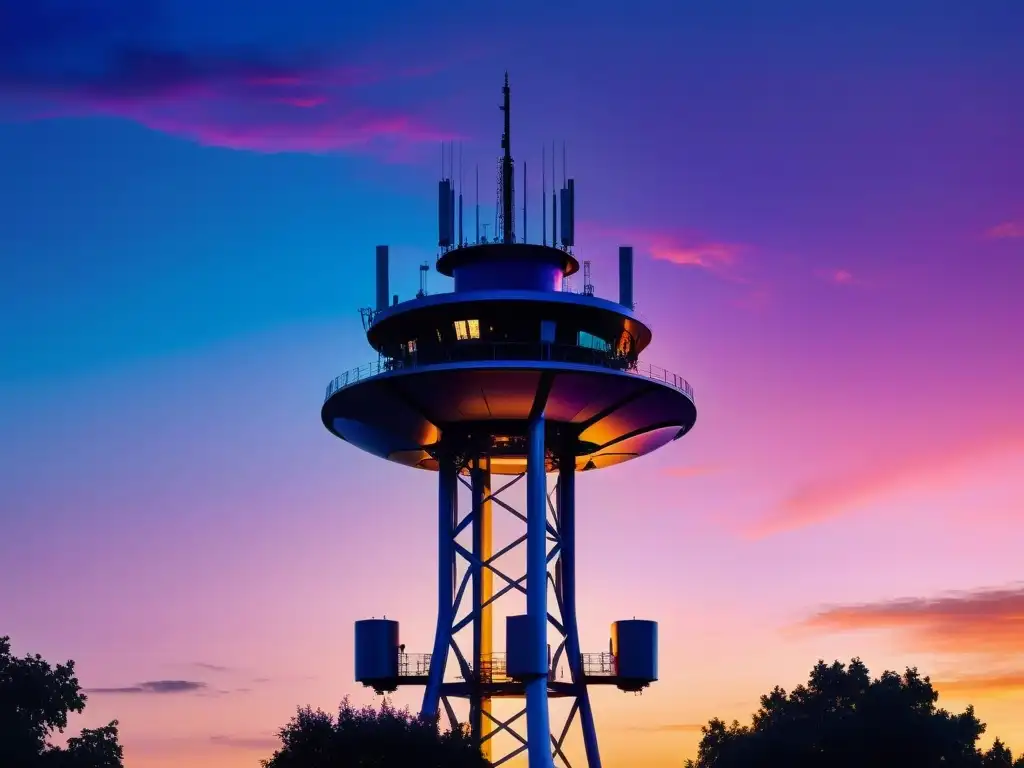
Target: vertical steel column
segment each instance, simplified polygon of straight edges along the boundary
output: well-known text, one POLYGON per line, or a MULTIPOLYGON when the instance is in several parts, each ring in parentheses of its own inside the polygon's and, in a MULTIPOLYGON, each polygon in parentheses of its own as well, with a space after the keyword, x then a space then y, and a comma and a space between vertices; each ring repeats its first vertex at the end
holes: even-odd
POLYGON ((482 565, 473 574, 473 668, 476 673, 476 684, 471 701, 471 732, 475 742, 479 744, 485 758, 491 760, 491 739, 484 740, 493 729, 493 723, 487 715, 491 713, 491 700, 484 687, 490 682, 493 656, 493 613, 491 604, 487 604, 493 596, 493 572, 483 565, 492 557, 493 543, 492 525, 491 476, 488 460, 477 457, 471 474, 473 553, 482 565))
POLYGON ((455 496, 457 489, 457 466, 453 456, 444 452, 438 458, 439 465, 438 484, 438 613, 434 644, 421 714, 428 717, 437 717, 440 698, 451 637, 453 618, 454 585, 453 581, 455 496))
POLYGON ((525 684, 528 754, 529 768, 553 768, 553 763, 548 704, 547 599, 547 495, 545 456, 545 416, 541 411, 531 416, 528 431, 527 480, 527 619, 529 627, 530 658, 532 669, 545 672, 527 680, 525 684))
POLYGON ((583 670, 576 612, 575 508, 575 455, 567 451, 560 455, 557 504, 559 515, 561 596, 563 613, 562 618, 566 636, 566 652, 579 708, 580 722, 587 759, 588 768, 601 768, 601 764, 594 720, 583 670))

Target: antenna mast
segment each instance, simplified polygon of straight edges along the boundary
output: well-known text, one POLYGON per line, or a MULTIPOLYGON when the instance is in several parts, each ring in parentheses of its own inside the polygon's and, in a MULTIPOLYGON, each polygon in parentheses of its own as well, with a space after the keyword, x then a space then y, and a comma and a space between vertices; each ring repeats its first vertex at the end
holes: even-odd
POLYGON ((542 196, 541 200, 542 208, 542 245, 547 245, 546 212, 547 205, 546 202, 546 165, 545 148, 542 144, 542 196))
POLYGON ((528 242, 527 215, 527 164, 524 159, 523 170, 523 192, 524 196, 523 211, 523 241, 524 243, 528 242))
POLYGON ((504 104, 501 108, 504 113, 504 131, 501 145, 504 151, 501 166, 500 178, 501 188, 501 208, 502 242, 509 244, 514 242, 514 174, 510 140, 510 89, 508 79, 508 75, 506 71, 503 89, 504 104))
POLYGON ((556 188, 556 164, 555 143, 552 141, 552 218, 551 245, 557 248, 557 200, 558 194, 556 188))
POLYGON ((459 161, 458 168, 459 172, 458 193, 458 232, 457 247, 461 247, 464 245, 463 226, 463 182, 462 145, 460 140, 459 151, 459 161))

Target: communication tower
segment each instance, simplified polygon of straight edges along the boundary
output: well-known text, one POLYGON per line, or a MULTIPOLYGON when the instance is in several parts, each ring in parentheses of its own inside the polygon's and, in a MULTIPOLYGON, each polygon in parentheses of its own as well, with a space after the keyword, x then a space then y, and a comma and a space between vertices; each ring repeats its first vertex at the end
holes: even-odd
POLYGON ((633 618, 612 623, 608 652, 583 653, 577 628, 576 539, 576 473, 610 467, 651 452, 688 433, 697 419, 692 388, 678 375, 638 363, 638 355, 651 343, 651 329, 633 313, 633 251, 626 245, 619 251, 620 293, 618 303, 593 295, 588 274, 583 294, 561 291, 565 278, 579 271, 574 245, 574 180, 563 180, 560 221, 552 194, 552 245, 515 242, 509 86, 505 75, 498 221, 493 243, 481 238, 467 245, 456 238, 454 197, 450 175, 439 184, 438 273, 454 279, 453 292, 426 294, 388 306, 388 248, 377 247, 377 307, 364 311, 368 340, 379 360, 337 378, 328 385, 321 415, 325 427, 338 437, 383 459, 438 473, 437 625, 431 654, 407 654, 399 639, 399 622, 382 618, 355 622, 355 680, 383 693, 411 684, 425 687, 421 714, 436 718, 443 709, 453 728, 459 726, 453 702, 467 700, 471 735, 496 766, 525 751, 531 768, 569 765, 563 746, 572 724, 579 719, 588 768, 601 766, 588 688, 601 684, 638 692, 657 679, 657 623, 633 618), (504 652, 494 647, 495 604, 505 605, 518 594, 526 611, 505 616, 504 652), (508 512, 524 532, 496 550, 493 512, 508 512), (548 701, 560 697, 572 701, 564 724, 553 730, 548 701), (497 561, 525 548, 525 574, 512 575, 497 561), (508 489, 525 478, 525 512, 508 503, 508 489), (492 705, 496 699, 526 700, 511 716, 498 717, 492 705), (513 747, 505 754, 493 754, 494 736, 510 733, 513 747), (469 509, 460 509, 458 487, 469 489, 469 509), (548 475, 558 478, 549 491, 548 475))

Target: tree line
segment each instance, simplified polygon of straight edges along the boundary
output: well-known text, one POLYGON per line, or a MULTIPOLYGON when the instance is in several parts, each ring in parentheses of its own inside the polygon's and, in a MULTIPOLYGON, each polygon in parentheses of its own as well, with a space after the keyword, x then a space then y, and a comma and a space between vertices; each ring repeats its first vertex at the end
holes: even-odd
MULTIPOLYGON (((1024 768, 1024 754, 1017 758, 998 738, 987 751, 977 745, 986 729, 971 707, 956 715, 938 706, 938 691, 912 667, 900 674, 888 670, 875 679, 858 658, 848 664, 817 662, 807 681, 788 692, 779 686, 763 696, 748 726, 712 718, 704 728, 696 757, 683 763, 688 768, 988 768, 1024 768)), ((379 708, 355 708, 346 697, 335 715, 303 706, 278 733, 280 746, 262 764, 263 768, 483 768, 491 764, 474 748, 466 728, 441 732, 437 719, 424 719, 385 703, 379 708)), ((4 768, 125 768, 116 720, 101 728, 84 730, 66 740, 65 747, 52 744, 53 737, 67 728, 69 714, 83 712, 87 699, 77 679, 73 660, 52 666, 39 655, 13 656, 9 637, 0 637, 0 765, 4 768)))

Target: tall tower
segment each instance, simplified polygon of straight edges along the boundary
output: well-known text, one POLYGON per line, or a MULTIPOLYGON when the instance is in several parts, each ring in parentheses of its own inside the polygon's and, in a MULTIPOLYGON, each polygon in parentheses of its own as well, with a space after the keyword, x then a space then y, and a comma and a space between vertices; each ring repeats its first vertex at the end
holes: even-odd
POLYGON ((502 233, 491 242, 460 243, 453 236, 451 197, 446 180, 439 190, 439 273, 454 279, 454 290, 387 305, 387 247, 377 251, 377 309, 363 311, 368 340, 379 361, 336 378, 328 386, 321 414, 325 427, 338 437, 379 457, 438 474, 437 524, 438 528, 437 623, 431 654, 406 654, 396 621, 381 618, 355 622, 356 680, 383 693, 404 685, 424 686, 422 715, 436 718, 443 710, 453 728, 459 726, 454 702, 468 701, 468 721, 474 739, 496 766, 526 751, 530 768, 569 765, 563 748, 572 724, 579 720, 589 768, 601 765, 588 688, 596 684, 637 692, 657 679, 657 623, 633 619, 613 622, 608 652, 583 653, 576 624, 576 473, 607 468, 644 455, 688 433, 696 420, 692 388, 680 376, 637 362, 653 335, 633 311, 633 249, 620 247, 620 301, 562 291, 563 280, 580 269, 571 249, 574 237, 574 180, 563 186, 560 246, 514 242, 510 94, 506 73, 503 108, 505 119, 499 177, 502 233), (525 531, 496 550, 493 512, 506 513, 525 531), (494 608, 525 598, 525 611, 504 614, 504 650, 495 649, 494 608), (572 701, 564 721, 553 730, 548 702, 559 697, 572 701), (508 573, 499 560, 524 549, 525 574, 508 573), (507 501, 512 487, 525 478, 525 512, 507 501), (492 705, 499 700, 526 701, 510 715, 499 717, 492 705), (503 755, 492 749, 498 734, 512 745, 503 755), (459 509, 459 486, 469 491, 468 509, 459 509))

